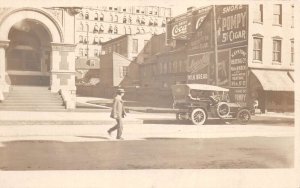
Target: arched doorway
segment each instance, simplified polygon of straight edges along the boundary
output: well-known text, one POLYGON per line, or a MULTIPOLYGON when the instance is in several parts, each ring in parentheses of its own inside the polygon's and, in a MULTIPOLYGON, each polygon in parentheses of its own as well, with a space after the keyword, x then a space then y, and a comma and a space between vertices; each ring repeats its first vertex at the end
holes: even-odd
POLYGON ((7 73, 10 79, 11 85, 26 85, 49 86, 50 84, 50 70, 51 47, 50 43, 52 40, 51 36, 44 25, 40 22, 36 20, 30 19, 24 19, 14 24, 9 31, 8 36, 9 41, 9 45, 6 51, 6 63, 7 73))

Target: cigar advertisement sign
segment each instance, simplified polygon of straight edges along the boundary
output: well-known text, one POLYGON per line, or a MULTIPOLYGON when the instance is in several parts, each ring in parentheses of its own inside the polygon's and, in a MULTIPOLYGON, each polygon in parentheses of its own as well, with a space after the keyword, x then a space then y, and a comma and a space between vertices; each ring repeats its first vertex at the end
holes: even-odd
POLYGON ((248 6, 246 5, 224 5, 220 6, 216 6, 216 12, 217 40, 218 46, 222 46, 226 45, 233 44, 247 43, 248 31, 248 6))

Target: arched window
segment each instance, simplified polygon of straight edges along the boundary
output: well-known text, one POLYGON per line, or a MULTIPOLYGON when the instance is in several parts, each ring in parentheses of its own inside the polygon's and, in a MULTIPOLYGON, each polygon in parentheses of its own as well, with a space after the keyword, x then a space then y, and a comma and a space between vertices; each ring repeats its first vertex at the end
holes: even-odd
POLYGON ((110 22, 113 22, 113 15, 110 15, 110 22))
POLYGON ((123 18, 123 23, 126 23, 127 21, 127 19, 125 15, 123 18))
POLYGON ((130 15, 128 19, 129 24, 133 23, 132 22, 132 19, 130 15))
POLYGON ((95 33, 99 31, 99 28, 97 24, 95 24, 93 32, 95 33))
POLYGON ((118 17, 119 16, 115 15, 115 20, 113 21, 118 22, 118 17))
POLYGON ((141 25, 145 25, 145 19, 144 16, 141 20, 141 25))
POLYGON ((79 29, 79 31, 83 31, 84 30, 84 26, 82 22, 80 22, 79 29))
POLYGON ((153 24, 153 19, 151 17, 149 21, 149 26, 152 26, 153 24))
POLYGON ((99 28, 99 33, 103 33, 104 31, 104 26, 101 24, 99 28))
POLYGON ((113 28, 110 24, 108 31, 108 33, 113 33, 113 28))
POLYGON ((139 28, 137 26, 137 32, 135 33, 140 34, 140 32, 141 32, 139 28))
POLYGON ((89 19, 89 13, 87 11, 85 14, 85 19, 89 19))
POLYGON ((82 56, 83 56, 83 49, 81 48, 79 48, 79 54, 77 55, 82 56))
POLYGON ((79 43, 83 43, 83 36, 80 35, 79 38, 79 43))
POLYGON ((84 43, 87 44, 88 44, 88 39, 86 35, 84 38, 84 43))
POLYGON ((118 34, 118 27, 116 25, 114 28, 114 34, 118 34))
POLYGON ((85 47, 84 56, 87 56, 88 54, 88 49, 86 48, 85 47))
POLYGON ((94 20, 98 20, 98 13, 96 11, 95 14, 94 20))
POLYGON ((154 26, 158 26, 158 20, 156 18, 154 21, 154 26))
POLYGON ((124 25, 124 34, 127 34, 126 27, 124 25))
POLYGON ((80 19, 83 19, 84 17, 82 12, 80 12, 78 16, 79 16, 80 19))
POLYGON ((104 15, 105 14, 101 13, 99 19, 100 21, 104 21, 104 15))
POLYGON ((141 18, 137 17, 136 22, 138 24, 140 24, 140 19, 141 18))

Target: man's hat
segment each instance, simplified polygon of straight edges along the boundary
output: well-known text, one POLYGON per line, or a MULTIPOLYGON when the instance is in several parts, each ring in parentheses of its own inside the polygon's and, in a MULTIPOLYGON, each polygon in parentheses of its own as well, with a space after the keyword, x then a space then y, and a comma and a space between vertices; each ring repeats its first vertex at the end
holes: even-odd
POLYGON ((125 93, 124 89, 117 89, 117 91, 115 92, 120 93, 125 93))

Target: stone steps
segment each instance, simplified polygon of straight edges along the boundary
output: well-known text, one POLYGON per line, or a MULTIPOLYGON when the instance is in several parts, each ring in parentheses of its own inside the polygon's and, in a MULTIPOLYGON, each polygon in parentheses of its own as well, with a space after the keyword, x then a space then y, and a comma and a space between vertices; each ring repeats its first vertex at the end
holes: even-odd
POLYGON ((34 111, 61 110, 65 109, 64 102, 63 104, 62 97, 57 93, 51 93, 51 91, 47 88, 49 87, 26 86, 12 86, 10 93, 7 94, 5 100, 1 103, 0 104, 0 110, 19 111, 17 110, 24 111, 34 111))

